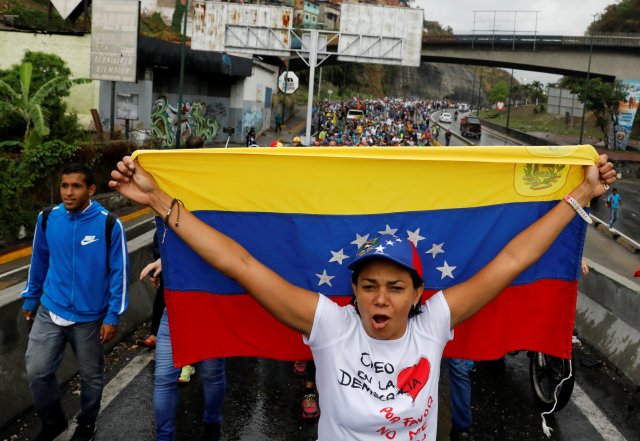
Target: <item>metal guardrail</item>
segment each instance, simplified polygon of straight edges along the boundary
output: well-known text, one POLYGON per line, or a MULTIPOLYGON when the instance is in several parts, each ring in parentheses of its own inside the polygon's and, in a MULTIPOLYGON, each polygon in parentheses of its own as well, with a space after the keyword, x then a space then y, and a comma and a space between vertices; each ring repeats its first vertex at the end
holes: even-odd
POLYGON ((580 46, 609 47, 632 48, 640 47, 640 34, 596 34, 585 36, 541 35, 535 33, 523 34, 509 34, 503 33, 481 34, 476 33, 470 34, 424 33, 422 45, 470 45, 473 49, 476 45, 484 48, 487 46, 504 48, 510 46, 514 48, 531 47, 535 50, 537 46, 571 47, 580 46))

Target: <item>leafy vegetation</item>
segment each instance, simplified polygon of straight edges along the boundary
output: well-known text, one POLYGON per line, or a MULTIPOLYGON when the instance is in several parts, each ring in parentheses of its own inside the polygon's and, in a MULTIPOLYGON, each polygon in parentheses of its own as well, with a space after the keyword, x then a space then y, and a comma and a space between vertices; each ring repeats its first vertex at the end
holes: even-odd
POLYGON ((509 84, 503 80, 499 80, 493 85, 488 95, 488 99, 489 99, 491 103, 495 103, 499 101, 507 102, 506 101, 509 94, 509 84))
POLYGON ((0 73, 0 172, 3 178, 0 184, 0 241, 5 242, 17 239, 23 229, 31 229, 36 212, 53 200, 54 182, 50 179, 63 163, 68 162, 80 149, 83 134, 74 115, 68 115, 62 98, 68 95, 72 85, 84 80, 70 80, 70 71, 62 59, 54 55, 28 51, 20 64, 0 73), (47 116, 55 118, 47 125, 47 116))
POLYGON ((610 125, 618 111, 619 102, 625 100, 627 92, 620 81, 610 82, 606 82, 599 78, 590 79, 589 82, 578 79, 565 77, 561 82, 562 87, 569 88, 573 93, 577 93, 585 106, 586 110, 591 111, 595 118, 595 124, 601 129, 605 142, 605 146, 609 148, 608 134, 610 125))
POLYGON ((588 33, 611 32, 634 33, 640 32, 640 0, 623 0, 617 3, 607 6, 604 12, 600 14, 597 20, 589 26, 588 33))
POLYGON ((46 30, 58 32, 76 32, 84 29, 84 17, 74 23, 68 20, 63 20, 54 7, 50 21, 48 11, 49 0, 0 0, 0 14, 14 16, 10 22, 15 28, 42 31, 46 30))

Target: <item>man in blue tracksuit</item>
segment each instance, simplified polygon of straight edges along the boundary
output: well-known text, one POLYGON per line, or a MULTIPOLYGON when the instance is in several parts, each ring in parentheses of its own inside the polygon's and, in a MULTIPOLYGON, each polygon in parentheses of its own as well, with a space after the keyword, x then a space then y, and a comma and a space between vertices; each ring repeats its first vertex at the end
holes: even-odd
POLYGON ((22 293, 24 299, 23 312, 26 320, 33 322, 25 358, 28 378, 35 406, 42 423, 42 429, 36 441, 50 441, 66 430, 68 423, 60 403, 58 386, 55 374, 63 358, 66 343, 69 342, 75 354, 81 381, 81 407, 72 441, 92 440, 95 430, 95 422, 99 412, 104 380, 103 370, 104 362, 102 346, 116 335, 119 317, 128 306, 128 256, 125 233, 121 222, 117 219, 107 228, 108 211, 95 201, 91 200, 96 188, 91 170, 83 164, 72 164, 63 168, 60 187, 61 204, 39 215, 34 236, 31 266, 26 287, 22 293), (110 237, 105 237, 110 229, 110 237))

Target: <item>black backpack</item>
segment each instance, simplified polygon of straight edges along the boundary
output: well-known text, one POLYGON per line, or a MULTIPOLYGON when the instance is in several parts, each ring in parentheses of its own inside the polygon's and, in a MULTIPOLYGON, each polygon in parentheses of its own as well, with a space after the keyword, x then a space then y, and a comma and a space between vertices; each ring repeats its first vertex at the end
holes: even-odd
MULTIPOLYGON (((107 268, 109 268, 109 252, 111 236, 114 224, 115 224, 118 218, 114 213, 108 212, 105 224, 105 232, 107 240, 107 245, 106 250, 107 256, 107 268)), ((46 232, 46 228, 49 215, 53 209, 53 207, 48 207, 42 210, 42 221, 41 225, 44 233, 46 232)))

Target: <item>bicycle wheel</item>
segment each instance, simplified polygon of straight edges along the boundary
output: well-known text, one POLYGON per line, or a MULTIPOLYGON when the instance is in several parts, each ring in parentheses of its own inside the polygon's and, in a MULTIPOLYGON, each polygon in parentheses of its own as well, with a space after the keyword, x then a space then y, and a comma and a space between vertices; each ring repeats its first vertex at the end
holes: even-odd
POLYGON ((530 384, 537 406, 545 412, 549 411, 553 408, 555 400, 554 393, 557 394, 557 402, 554 412, 561 410, 569 401, 574 387, 575 379, 575 374, 573 360, 569 360, 551 356, 540 352, 534 352, 530 354, 530 384), (560 382, 572 372, 572 376, 561 384, 561 386, 556 393, 556 389, 560 382))

